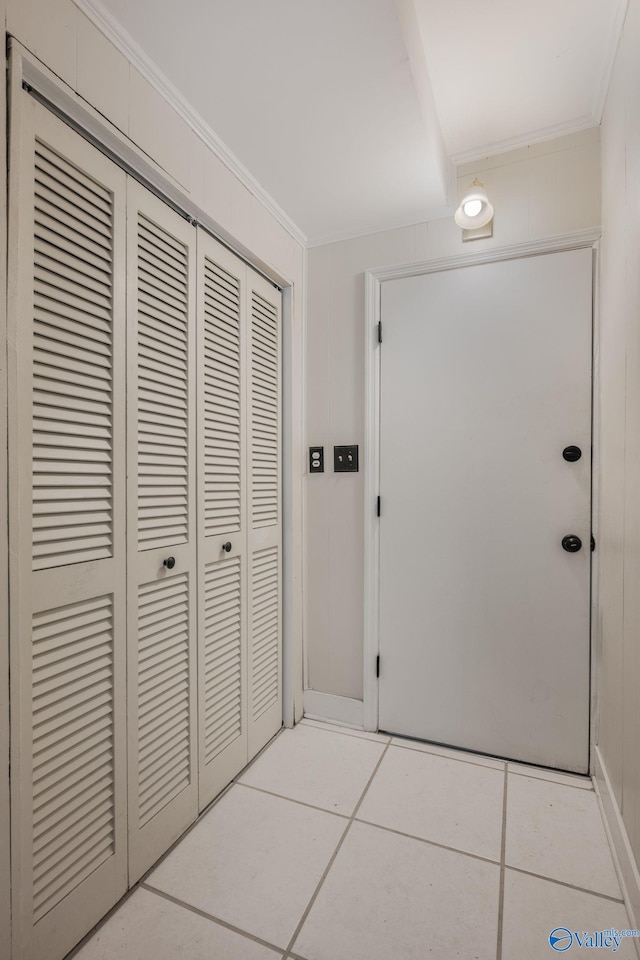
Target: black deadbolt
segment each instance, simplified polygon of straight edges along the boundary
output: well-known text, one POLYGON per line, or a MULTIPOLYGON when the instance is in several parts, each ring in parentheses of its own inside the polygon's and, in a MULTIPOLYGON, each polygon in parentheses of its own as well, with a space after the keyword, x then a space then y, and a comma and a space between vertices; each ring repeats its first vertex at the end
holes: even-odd
POLYGON ((577 535, 567 535, 562 540, 562 546, 565 551, 573 553, 579 551, 582 546, 582 541, 577 535))
POLYGON ((232 549, 232 545, 230 541, 223 543, 221 549, 227 553, 231 551, 232 549))
POLYGON ((173 569, 176 563, 175 558, 171 556, 167 558, 163 561, 163 565, 168 569, 173 569))
POLYGON ((567 461, 571 462, 575 462, 579 460, 582 456, 582 452, 579 446, 571 445, 564 448, 563 453, 563 458, 567 461))

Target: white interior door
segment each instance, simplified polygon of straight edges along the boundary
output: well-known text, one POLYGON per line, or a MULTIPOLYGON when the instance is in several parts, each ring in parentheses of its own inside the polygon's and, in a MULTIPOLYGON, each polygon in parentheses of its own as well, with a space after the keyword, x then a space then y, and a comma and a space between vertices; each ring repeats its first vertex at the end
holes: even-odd
POLYGON ((379 727, 384 730, 559 769, 587 772, 589 752, 592 252, 586 249, 461 268, 383 283, 381 305, 384 335, 381 350, 380 465, 380 644, 379 727), (561 541, 570 534, 583 542, 579 552, 566 552, 561 541), (563 449, 573 444, 583 451, 579 461, 564 460, 563 449))
POLYGON ((125 471, 125 173, 24 93, 19 109, 14 112, 11 165, 10 360, 11 631, 12 839, 13 930, 15 955, 33 960, 59 960, 127 890, 126 836, 125 471))
POLYGON ((247 535, 246 512, 247 472, 246 335, 247 265, 200 229, 198 233, 198 438, 199 562, 199 805, 202 810, 247 763, 247 535))
POLYGON ((135 882, 181 834, 197 814, 196 639, 197 570, 196 565, 196 412, 195 337, 196 229, 138 183, 128 179, 128 302, 127 407, 128 433, 128 689, 129 787, 129 881, 135 882))
POLYGON ((257 753, 282 725, 282 518, 281 495, 281 293, 255 271, 248 269, 248 334, 247 338, 248 398, 248 535, 247 552, 248 574, 248 741, 249 759, 257 753))

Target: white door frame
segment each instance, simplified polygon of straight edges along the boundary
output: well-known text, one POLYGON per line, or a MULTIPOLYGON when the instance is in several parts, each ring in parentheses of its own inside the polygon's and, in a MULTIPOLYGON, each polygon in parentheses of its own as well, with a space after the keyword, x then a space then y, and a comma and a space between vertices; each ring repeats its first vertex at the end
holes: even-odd
MULTIPOLYGON (((378 325, 381 319, 381 284, 386 281, 493 262, 589 247, 594 251, 593 397, 597 397, 598 377, 597 367, 598 319, 597 279, 598 275, 598 242, 602 231, 599 227, 546 239, 439 259, 368 270, 365 274, 365 406, 364 513, 364 675, 363 679, 364 729, 370 731, 378 730, 378 683, 376 664, 379 653, 379 587, 380 565, 379 522, 377 514, 380 471, 380 354, 378 338, 378 325)), ((595 641, 598 570, 598 549, 592 556, 591 637, 591 730, 590 755, 595 741, 597 715, 597 699, 598 645, 595 641)), ((592 528, 597 546, 598 538, 598 505, 597 470, 599 442, 597 405, 593 403, 592 466, 592 528)))
POLYGON ((266 265, 213 220, 211 216, 190 199, 170 176, 91 106, 74 93, 16 39, 10 38, 10 73, 14 106, 23 83, 41 96, 49 106, 122 167, 140 177, 170 204, 174 205, 222 242, 247 263, 282 288, 282 338, 281 355, 283 375, 282 388, 282 493, 283 561, 282 593, 283 619, 282 681, 283 687, 283 723, 291 727, 303 716, 302 656, 303 612, 302 596, 303 566, 302 499, 303 491, 299 452, 303 449, 303 428, 300 398, 303 394, 303 337, 294 318, 294 296, 298 305, 301 293, 291 280, 266 265))

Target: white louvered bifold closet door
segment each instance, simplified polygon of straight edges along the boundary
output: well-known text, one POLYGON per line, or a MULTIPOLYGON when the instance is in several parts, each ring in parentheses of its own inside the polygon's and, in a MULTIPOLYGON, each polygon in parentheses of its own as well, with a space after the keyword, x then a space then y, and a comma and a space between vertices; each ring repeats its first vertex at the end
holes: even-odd
POLYGON ((126 834, 125 639, 125 301, 126 175, 30 97, 21 93, 12 139, 11 176, 10 350, 11 636, 13 923, 15 956, 32 960, 59 960, 127 890, 126 834))
POLYGON ((129 856, 130 882, 137 880, 197 816, 196 698, 196 416, 195 339, 196 229, 131 178, 128 183, 127 407, 128 425, 128 650, 129 856))
POLYGON ((247 360, 248 364, 248 537, 247 552, 248 574, 248 734, 249 760, 255 755, 282 725, 282 585, 281 432, 281 293, 259 275, 248 268, 247 360))
POLYGON ((246 321, 246 265, 202 230, 198 230, 198 386, 199 618, 199 805, 202 810, 247 763, 247 669, 246 588, 247 574, 246 533, 246 321))

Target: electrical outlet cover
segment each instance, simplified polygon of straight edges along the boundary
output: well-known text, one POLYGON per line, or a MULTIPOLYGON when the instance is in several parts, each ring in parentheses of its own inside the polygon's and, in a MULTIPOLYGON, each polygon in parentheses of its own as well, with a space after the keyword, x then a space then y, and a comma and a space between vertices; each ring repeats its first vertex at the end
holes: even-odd
POLYGON ((309 447, 309 473, 320 473, 324 472, 324 448, 321 446, 309 447))

